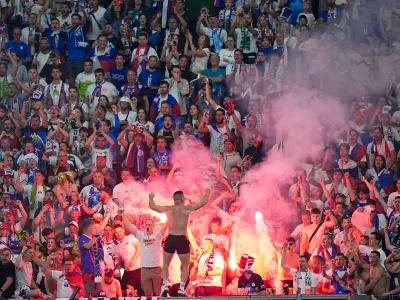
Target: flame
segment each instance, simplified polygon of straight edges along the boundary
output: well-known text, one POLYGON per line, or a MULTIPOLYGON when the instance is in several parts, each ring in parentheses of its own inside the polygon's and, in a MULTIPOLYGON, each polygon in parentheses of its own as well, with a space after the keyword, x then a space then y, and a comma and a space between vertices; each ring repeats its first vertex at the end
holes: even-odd
POLYGON ((165 213, 161 213, 163 214, 159 214, 158 217, 160 219, 160 223, 165 223, 167 221, 167 217, 165 213))
POLYGON ((236 253, 234 249, 232 248, 231 247, 230 254, 229 265, 232 270, 236 269, 238 266, 236 260, 236 253))

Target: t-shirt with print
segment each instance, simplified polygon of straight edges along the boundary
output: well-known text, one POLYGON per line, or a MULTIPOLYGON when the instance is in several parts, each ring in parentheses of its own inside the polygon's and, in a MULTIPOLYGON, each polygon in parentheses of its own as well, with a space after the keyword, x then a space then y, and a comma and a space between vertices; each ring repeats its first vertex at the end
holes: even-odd
MULTIPOLYGON (((217 270, 215 269, 224 269, 224 259, 221 254, 214 252, 206 253, 201 256, 199 261, 198 268, 198 275, 207 271, 217 270)), ((197 286, 203 286, 222 287, 222 274, 217 276, 211 276, 201 279, 197 280, 197 286)))
POLYGON ((94 247, 92 247, 88 249, 84 248, 84 245, 89 242, 92 238, 84 234, 83 234, 78 239, 81 258, 81 267, 82 273, 94 274, 94 247))
POLYGON ((123 261, 124 265, 126 271, 133 271, 140 268, 140 259, 136 260, 133 266, 131 266, 131 261, 136 252, 135 243, 139 241, 131 234, 129 235, 126 235, 123 241, 118 244, 115 249, 115 252, 116 258, 119 258, 123 261))
POLYGON ((253 272, 248 280, 244 275, 243 275, 239 277, 238 284, 238 288, 245 289, 249 289, 250 293, 258 293, 266 289, 262 277, 258 274, 254 273, 253 272))
POLYGON ((317 284, 317 278, 315 274, 310 271, 306 272, 300 272, 298 269, 290 268, 290 272, 293 276, 293 281, 298 283, 297 284, 297 288, 300 289, 301 293, 304 294, 307 292, 307 286, 310 288, 316 288, 317 284), (306 280, 310 280, 311 281, 306 284, 306 280), (309 276, 309 278, 306 277, 309 276))
POLYGON ((211 125, 206 125, 209 130, 211 140, 210 143, 210 148, 211 152, 215 157, 219 155, 222 152, 224 152, 224 141, 228 138, 228 134, 225 126, 221 128, 211 125))
POLYGON ((99 156, 106 156, 107 158, 107 162, 106 164, 107 168, 112 168, 113 155, 112 154, 111 150, 108 148, 104 149, 100 149, 92 147, 92 153, 91 151, 92 157, 92 162, 95 163, 96 163, 96 158, 99 156))
POLYGON ((70 298, 73 292, 73 290, 65 276, 64 272, 55 270, 51 270, 51 278, 57 281, 57 295, 56 293, 57 298, 70 298))
MULTIPOLYGON (((45 193, 44 186, 37 186, 36 195, 34 203, 34 207, 33 209, 29 211, 29 218, 32 219, 34 218, 34 214, 37 209, 43 207, 43 202, 45 197, 45 193)), ((34 185, 26 185, 22 187, 24 190, 24 196, 28 198, 29 203, 31 203, 32 190, 33 186, 34 185)))
POLYGON ((150 268, 155 267, 159 267, 162 265, 161 260, 161 254, 162 250, 161 245, 163 236, 160 230, 156 230, 153 234, 149 235, 142 231, 137 231, 136 237, 139 241, 140 245, 140 266, 150 268))

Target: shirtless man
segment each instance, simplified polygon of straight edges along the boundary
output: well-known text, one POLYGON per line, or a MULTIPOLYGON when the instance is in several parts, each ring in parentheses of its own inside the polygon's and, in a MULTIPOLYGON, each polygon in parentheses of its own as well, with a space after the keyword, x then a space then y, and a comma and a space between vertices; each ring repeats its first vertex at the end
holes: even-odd
POLYGON ((363 289, 362 294, 370 294, 375 296, 379 296, 384 294, 388 292, 387 285, 387 280, 388 278, 385 270, 382 266, 380 262, 380 252, 373 250, 370 255, 370 283, 363 289))
POLYGON ((122 297, 122 294, 120 282, 116 279, 114 277, 114 270, 112 269, 106 269, 105 271, 103 283, 102 281, 101 285, 103 293, 109 297, 122 297))
POLYGON ((155 204, 154 199, 155 195, 153 193, 149 194, 149 207, 153 210, 160 213, 165 213, 169 222, 169 228, 168 226, 169 233, 164 246, 162 275, 163 279, 163 285, 161 295, 161 297, 167 297, 169 289, 168 276, 168 268, 175 252, 177 252, 182 265, 181 279, 180 286, 178 293, 179 296, 187 297, 184 288, 189 272, 190 251, 189 242, 186 236, 187 226, 190 212, 199 209, 207 204, 210 192, 210 189, 206 189, 205 195, 201 201, 184 206, 184 196, 182 191, 176 191, 173 195, 174 205, 170 206, 160 206, 155 204))

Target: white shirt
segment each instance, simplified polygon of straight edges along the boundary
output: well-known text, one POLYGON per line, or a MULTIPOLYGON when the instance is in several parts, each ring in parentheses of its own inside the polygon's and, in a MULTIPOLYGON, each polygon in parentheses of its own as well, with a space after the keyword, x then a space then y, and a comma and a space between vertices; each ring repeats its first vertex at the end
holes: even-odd
MULTIPOLYGON (((36 32, 38 33, 38 37, 39 37, 37 40, 38 44, 40 41, 40 34, 36 27, 32 28, 28 26, 28 27, 23 28, 21 31, 21 41, 28 45, 30 49, 32 55, 35 54, 35 46, 34 44, 30 45, 29 43, 29 39, 30 35, 33 37, 35 37, 36 32)), ((38 73, 40 73, 41 69, 38 68, 38 73)), ((11 1, 10 2, 11 4, 11 1)))
MULTIPOLYGON (((213 36, 213 32, 212 28, 208 27, 205 27, 201 22, 200 28, 200 32, 204 35, 208 36, 210 41, 210 45, 212 46, 214 45, 213 36)), ((221 28, 217 28, 217 30, 216 32, 220 40, 220 44, 219 47, 222 48, 223 48, 225 42, 227 41, 228 35, 225 29, 221 28)), ((215 53, 219 53, 221 49, 215 49, 215 53)))
POLYGON ((39 51, 34 57, 34 62, 36 59, 37 63, 37 67, 38 73, 39 75, 41 71, 47 62, 49 58, 50 54, 50 50, 49 52, 45 54, 39 51))
MULTIPOLYGON (((216 252, 210 252, 212 253, 207 253, 202 255, 200 258, 198 265, 198 271, 197 275, 199 275, 204 272, 219 269, 224 269, 224 259, 222 255, 216 252), (214 254, 213 260, 210 256, 214 254)), ((206 278, 202 279, 197 280, 197 286, 207 286, 222 287, 222 273, 221 275, 215 276, 210 276, 206 278)))
MULTIPOLYGON (((65 96, 68 97, 69 95, 69 85, 60 81, 60 83, 56 84, 52 82, 46 89, 45 92, 45 98, 47 94, 47 92, 50 88, 50 94, 52 98, 52 104, 54 105, 58 105, 59 103, 59 99, 61 95, 61 92, 62 84, 64 84, 64 88, 65 96), (54 92, 57 90, 60 96, 54 95, 54 92)), ((67 99, 64 100, 67 101, 67 99)))
POLYGON ((137 115, 137 113, 129 110, 127 114, 122 113, 122 111, 119 111, 118 114, 120 121, 125 121, 130 125, 134 123, 136 119, 137 115))
POLYGON ((138 258, 135 262, 133 267, 131 267, 131 261, 136 252, 135 243, 139 241, 131 234, 129 235, 126 235, 123 241, 118 244, 115 249, 115 254, 117 258, 121 258, 124 264, 124 267, 126 271, 133 271, 140 268, 140 258, 138 258))
MULTIPOLYGON (((109 99, 110 103, 112 102, 114 97, 118 96, 118 91, 115 86, 111 83, 106 81, 101 84, 101 94, 100 92, 98 96, 105 95, 109 99)), ((92 114, 94 113, 97 106, 99 97, 93 95, 95 90, 97 86, 97 83, 94 83, 88 87, 86 91, 86 96, 89 97, 89 104, 88 102, 89 108, 89 113, 92 114)))
MULTIPOLYGON (((361 254, 368 254, 370 257, 371 252, 373 251, 371 247, 363 245, 359 245, 359 250, 361 254)), ((380 262, 383 267, 384 267, 384 261, 386 258, 386 253, 380 248, 375 251, 378 251, 380 254, 380 262)))
POLYGON ((59 271, 55 270, 52 270, 51 273, 52 279, 56 280, 57 282, 57 295, 56 293, 57 298, 70 298, 73 293, 73 290, 69 284, 69 283, 65 276, 64 272, 59 271))
POLYGON ((400 194, 397 190, 396 192, 391 193, 388 198, 387 206, 392 208, 394 203, 395 198, 399 196, 400 196, 400 194))
POLYGON ((207 68, 208 61, 210 56, 210 49, 208 48, 203 48, 205 49, 201 49, 206 53, 206 56, 202 57, 193 57, 192 62, 190 66, 190 71, 196 75, 200 73, 205 69, 207 68))
MULTIPOLYGON (((85 96, 86 94, 86 92, 89 86, 96 83, 95 75, 94 72, 88 73, 83 72, 78 74, 75 81, 79 91, 79 95, 81 96, 85 96)), ((90 94, 89 97, 91 96, 90 94)))
POLYGON ((72 13, 71 13, 67 16, 68 17, 64 19, 61 15, 56 18, 59 20, 60 26, 60 30, 64 32, 68 32, 72 27, 72 21, 71 17, 72 13))
POLYGON ((106 23, 106 19, 105 21, 104 15, 106 11, 106 9, 100 6, 98 6, 97 10, 92 14, 90 13, 90 9, 89 11, 90 15, 90 19, 92 28, 92 32, 87 34, 87 38, 91 41, 96 40, 96 39, 101 32, 102 29, 99 27, 97 23, 98 23, 102 26, 104 26, 106 23), (95 21, 94 17, 96 18, 97 22, 95 21))
POLYGON ((223 234, 215 235, 217 234, 209 233, 211 234, 204 235, 202 239, 203 240, 207 239, 211 239, 214 243, 215 246, 217 246, 220 244, 222 244, 223 245, 225 250, 229 251, 229 240, 227 236, 223 234))
MULTIPOLYGON (((306 294, 307 290, 307 287, 305 279, 306 279, 306 272, 301 272, 297 269, 292 268, 291 267, 290 272, 293 276, 293 280, 294 282, 298 282, 297 288, 300 289, 301 293, 302 294, 306 294)), ((316 275, 312 272, 310 271, 311 286, 309 287, 315 287, 316 289, 317 283, 317 279, 316 275)))
POLYGON ((91 150, 92 158, 92 162, 96 164, 96 160, 97 156, 106 156, 107 158, 107 168, 112 168, 112 166, 113 156, 111 151, 109 148, 103 149, 94 148, 92 145, 92 152, 91 150))
POLYGON ((99 193, 99 190, 91 184, 91 185, 86 186, 82 189, 80 194, 84 196, 84 198, 86 206, 90 205, 89 204, 90 191, 93 186, 93 192, 95 192, 99 193))
POLYGON ((222 128, 217 127, 219 131, 214 130, 214 128, 210 125, 206 125, 209 130, 211 140, 210 145, 210 149, 213 156, 217 156, 222 152, 224 152, 224 141, 228 138, 228 134, 225 126, 222 128))
MULTIPOLYGON (((370 226, 368 217, 369 213, 368 209, 364 208, 359 208, 355 211, 354 212, 352 216, 352 224, 356 227, 362 232, 366 232, 371 233, 375 231, 375 226, 370 226)), ((379 222, 379 224, 378 229, 382 229, 387 224, 386 217, 382 214, 378 214, 379 222)))
POLYGON ((221 49, 219 53, 220 59, 220 61, 219 66, 223 68, 227 67, 228 64, 234 64, 234 55, 235 49, 234 49, 231 51, 227 49, 221 49), (228 62, 225 62, 224 60, 225 58, 228 59, 228 62))
POLYGON ((97 212, 102 212, 103 209, 104 211, 103 215, 104 214, 105 214, 111 209, 109 208, 113 206, 114 208, 111 214, 111 218, 112 220, 117 216, 118 212, 118 206, 115 202, 110 199, 108 203, 106 204, 100 201, 94 208, 97 212))
POLYGON ((161 259, 162 249, 161 244, 163 236, 160 230, 156 230, 153 234, 149 235, 142 231, 137 231, 136 237, 139 241, 140 245, 140 266, 149 268, 154 267, 161 267, 162 265, 161 259))
MULTIPOLYGON (((246 28, 245 27, 244 32, 250 40, 249 44, 251 48, 247 49, 241 49, 245 54, 250 53, 257 53, 256 37, 246 28)), ((239 49, 240 49, 241 45, 241 42, 244 37, 243 35, 242 37, 242 29, 240 28, 236 28, 235 30, 236 38, 237 36, 236 43, 236 48, 239 49)))
MULTIPOLYGON (((154 48, 149 46, 147 54, 146 55, 145 48, 140 48, 138 54, 137 52, 138 48, 135 48, 132 53, 131 63, 133 64, 133 63, 135 59, 135 55, 139 55, 138 61, 139 63, 137 71, 137 76, 139 76, 142 71, 142 65, 141 67, 142 57, 140 56, 147 56, 148 59, 151 56, 156 56, 158 60, 158 55, 155 49, 154 48)), ((147 62, 146 67, 147 70, 149 68, 149 64, 147 62)))
POLYGON ((140 207, 141 203, 141 200, 139 196, 143 191, 143 187, 138 183, 133 180, 126 184, 122 182, 118 184, 114 187, 113 192, 112 198, 114 199, 118 199, 118 201, 122 201, 124 205, 128 204, 131 206, 136 206, 140 207))
MULTIPOLYGON (((32 211, 31 209, 29 212, 29 218, 32 219, 34 218, 34 214, 35 212, 38 208, 43 206, 43 203, 45 196, 44 186, 37 186, 37 191, 34 203, 34 207, 32 211)), ((33 185, 26 185, 22 187, 24 190, 24 196, 28 198, 29 203, 30 203, 32 190, 33 185)))

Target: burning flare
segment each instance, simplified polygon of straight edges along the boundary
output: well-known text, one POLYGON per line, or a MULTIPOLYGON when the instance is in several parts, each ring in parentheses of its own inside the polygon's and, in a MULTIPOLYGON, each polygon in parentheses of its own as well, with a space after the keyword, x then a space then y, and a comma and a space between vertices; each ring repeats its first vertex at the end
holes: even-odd
POLYGON ((229 265, 232 270, 235 270, 238 266, 236 260, 236 253, 234 249, 232 248, 231 247, 230 254, 229 265))

